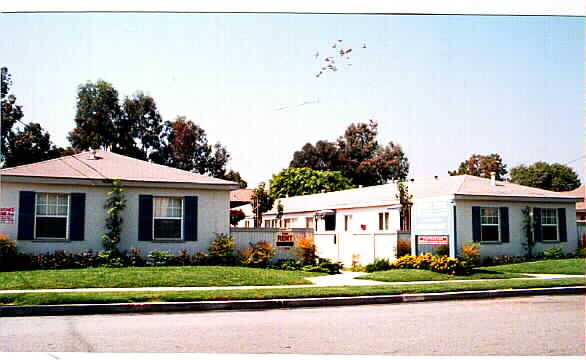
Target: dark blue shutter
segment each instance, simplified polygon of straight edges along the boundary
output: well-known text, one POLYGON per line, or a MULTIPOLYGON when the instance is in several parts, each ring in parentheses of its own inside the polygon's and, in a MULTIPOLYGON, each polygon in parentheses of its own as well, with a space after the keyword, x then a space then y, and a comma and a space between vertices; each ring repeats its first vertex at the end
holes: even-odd
POLYGON ((70 212, 69 235, 69 240, 80 241, 85 240, 85 193, 70 193, 70 212))
POLYGON ((481 226, 480 211, 480 207, 477 207, 473 206, 472 209, 472 216, 473 238, 473 242, 479 242, 481 238, 481 226))
POLYGON ((139 195, 139 218, 138 241, 153 241, 153 234, 152 230, 153 222, 153 195, 139 195))
POLYGON ((500 207, 499 212, 500 210, 500 223, 501 221, 500 228, 501 242, 509 242, 509 221, 508 208, 506 207, 500 207))
POLYGON ((184 219, 183 227, 184 225, 183 234, 183 241, 197 241, 197 228, 198 206, 198 198, 194 196, 185 196, 184 201, 184 219))
POLYGON ((539 208, 534 208, 533 210, 534 230, 534 241, 537 242, 541 242, 543 237, 542 234, 541 213, 541 209, 539 208))
POLYGON ((34 240, 34 227, 35 205, 35 192, 27 191, 20 191, 19 195, 18 224, 18 232, 17 236, 18 240, 34 240))
POLYGON ((566 217, 566 213, 565 208, 558 208, 558 222, 559 230, 560 242, 566 242, 567 240, 567 236, 566 217))

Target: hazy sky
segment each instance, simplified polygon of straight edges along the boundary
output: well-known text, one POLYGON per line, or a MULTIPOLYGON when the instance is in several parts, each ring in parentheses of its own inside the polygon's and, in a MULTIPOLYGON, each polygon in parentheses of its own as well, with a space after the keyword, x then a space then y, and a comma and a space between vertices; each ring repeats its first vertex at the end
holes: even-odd
POLYGON ((517 17, 511 16, 228 14, 159 14, 99 13, 93 14, 0 14, 0 60, 13 76, 13 91, 24 108, 26 122, 39 122, 60 146, 68 145, 66 135, 74 126, 77 87, 86 81, 107 80, 119 91, 121 98, 141 90, 154 97, 165 121, 183 114, 205 129, 211 142, 220 141, 233 156, 228 168, 239 171, 252 187, 289 165, 293 154, 307 142, 337 139, 351 122, 379 121, 379 141, 385 143, 391 141, 401 144, 410 162, 410 178, 444 176, 472 153, 500 153, 508 167, 541 161, 569 163, 584 178, 585 119, 584 106, 584 17, 517 17), (341 47, 353 49, 350 60, 345 60, 338 71, 316 76, 323 58, 341 47), (335 50, 331 45, 339 39, 343 40, 335 50))

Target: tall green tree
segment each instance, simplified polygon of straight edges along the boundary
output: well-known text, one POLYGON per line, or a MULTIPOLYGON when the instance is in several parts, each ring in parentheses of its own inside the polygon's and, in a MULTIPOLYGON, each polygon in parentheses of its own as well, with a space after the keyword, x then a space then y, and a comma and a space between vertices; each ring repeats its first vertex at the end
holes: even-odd
POLYGON ((527 186, 535 187, 547 190, 556 191, 569 191, 578 188, 581 184, 577 174, 571 167, 557 163, 550 164, 546 162, 540 161, 528 166, 520 165, 511 169, 511 182, 527 186))
POLYGON ((59 157, 63 154, 65 150, 56 146, 51 142, 49 133, 42 128, 40 124, 36 123, 29 123, 23 128, 9 134, 8 144, 9 144, 5 158, 5 166, 10 167, 28 164, 51 159, 59 157))
POLYGON ((12 76, 6 67, 2 67, 0 70, 0 106, 1 110, 0 123, 0 164, 4 164, 6 167, 6 157, 9 150, 9 139, 11 136, 14 125, 23 118, 24 114, 22 110, 22 106, 16 104, 17 97, 9 91, 13 84, 12 76))
POLYGON ((288 168, 281 171, 277 174, 273 176, 270 182, 270 196, 275 199, 293 196, 313 194, 323 192, 339 191, 349 189, 354 187, 350 179, 346 178, 338 171, 327 171, 315 170, 307 168, 288 168))
POLYGON ((77 100, 77 109, 75 117, 76 126, 69 134, 68 139, 74 148, 81 151, 92 149, 105 149, 110 150, 116 143, 115 121, 118 121, 122 114, 119 104, 118 93, 110 83, 99 79, 96 83, 88 82, 79 86, 77 100))
POLYGON ((251 197, 250 202, 254 216, 254 227, 258 228, 262 226, 262 214, 272 209, 274 202, 274 198, 270 196, 268 192, 265 189, 265 183, 261 182, 253 191, 251 197))
POLYGON ((472 154, 466 161, 461 162, 457 170, 452 171, 448 171, 450 176, 463 175, 472 175, 486 178, 490 178, 492 172, 494 172, 496 180, 503 180, 507 172, 507 165, 503 163, 501 156, 495 153, 488 155, 472 154))
POLYGON ((226 165, 230 158, 230 156, 226 149, 219 143, 214 144, 213 146, 209 144, 205 130, 182 115, 174 121, 169 121, 165 122, 163 131, 161 135, 161 146, 151 157, 155 162, 180 169, 208 175, 216 177, 221 177, 225 175, 226 165))
POLYGON ((299 151, 295 152, 289 167, 300 168, 310 168, 316 170, 341 171, 342 175, 350 179, 354 185, 361 185, 366 186, 382 184, 390 180, 404 180, 407 176, 409 168, 408 160, 399 144, 391 142, 384 146, 378 143, 378 125, 376 121, 371 120, 367 123, 353 123, 345 130, 344 135, 338 138, 336 142, 318 141, 315 146, 308 143, 299 151))

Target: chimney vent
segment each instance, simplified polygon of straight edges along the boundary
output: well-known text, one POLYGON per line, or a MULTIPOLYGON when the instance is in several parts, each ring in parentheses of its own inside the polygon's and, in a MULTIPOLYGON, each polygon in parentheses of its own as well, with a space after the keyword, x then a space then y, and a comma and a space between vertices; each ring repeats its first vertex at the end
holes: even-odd
POLYGON ((413 184, 415 180, 416 179, 412 178, 410 180, 413 184))
POLYGON ((496 186, 496 174, 495 172, 491 172, 490 175, 490 185, 492 186, 496 186))
POLYGON ((436 174, 434 177, 435 180, 438 180, 438 176, 436 174))
POLYGON ((89 152, 89 160, 95 160, 97 159, 96 155, 96 151, 97 150, 93 149, 89 152))

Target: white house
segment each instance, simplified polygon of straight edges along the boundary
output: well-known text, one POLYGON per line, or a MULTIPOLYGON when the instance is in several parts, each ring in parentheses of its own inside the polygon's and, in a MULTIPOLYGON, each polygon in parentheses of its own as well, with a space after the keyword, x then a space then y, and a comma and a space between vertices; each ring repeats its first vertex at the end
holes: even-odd
MULTIPOLYGON (((439 245, 448 245, 451 257, 459 254, 463 244, 479 243, 481 256, 524 255, 526 239, 523 223, 525 217, 522 212, 528 207, 531 211, 534 225, 531 232, 537 241, 534 252, 538 253, 550 247, 560 247, 565 253, 573 252, 578 246, 575 222, 576 196, 522 186, 510 183, 466 175, 407 182, 409 194, 413 195, 410 212, 402 220, 396 183, 341 191, 280 199, 283 206, 283 217, 278 221, 276 206, 270 211, 263 215, 263 227, 312 227, 315 231, 314 239, 320 256, 342 261, 347 266, 355 262, 366 264, 377 258, 394 258, 397 240, 406 239, 410 240, 412 253, 417 254, 434 251, 439 245)), ((252 224, 253 215, 248 204, 242 208, 248 216, 238 225, 252 224)))
POLYGON ((176 252, 184 248, 191 252, 208 250, 215 233, 229 233, 229 191, 239 188, 237 183, 213 178, 139 160, 105 151, 99 150, 11 168, 0 169, 0 231, 17 240, 17 247, 22 252, 41 253, 63 250, 70 252, 102 249, 101 236, 106 232, 105 225, 106 212, 104 205, 114 179, 120 179, 127 205, 121 216, 123 220, 121 242, 118 247, 122 250, 139 248, 144 256, 154 249, 176 252))

